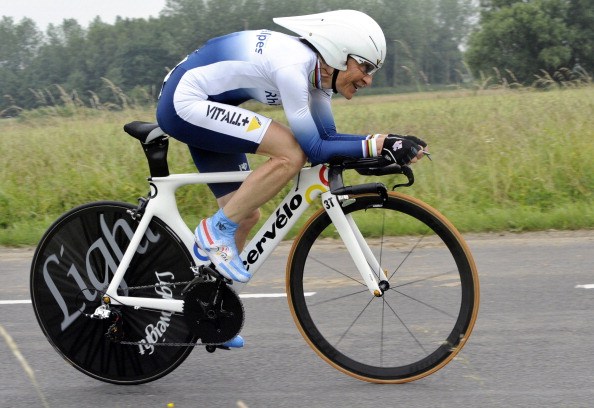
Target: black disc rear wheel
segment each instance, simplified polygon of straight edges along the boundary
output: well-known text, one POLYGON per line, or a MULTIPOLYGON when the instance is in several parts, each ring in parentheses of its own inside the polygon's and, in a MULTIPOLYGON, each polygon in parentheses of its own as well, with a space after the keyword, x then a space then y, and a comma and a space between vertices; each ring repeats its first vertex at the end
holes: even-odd
MULTIPOLYGON (((188 343, 196 341, 196 337, 189 331, 182 314, 114 306, 119 313, 106 320, 91 319, 85 315, 92 314, 101 303, 101 298, 138 224, 127 211, 135 207, 126 203, 108 202, 96 202, 78 207, 66 213, 51 226, 42 238, 33 258, 30 285, 33 307, 38 321, 44 333, 57 352, 77 369, 90 376, 103 381, 120 384, 137 384, 152 381, 166 375, 182 363, 192 350, 192 346, 155 346, 154 343, 188 343), (109 340, 105 334, 114 323, 116 316, 121 320, 117 322, 118 332, 115 338, 140 344, 128 345, 109 340)), ((134 257, 119 289, 120 294, 147 297, 182 299, 181 291, 185 285, 170 286, 162 285, 192 280, 193 261, 185 246, 159 219, 153 219, 134 257), (129 288, 150 285, 154 287, 136 290, 129 288)))

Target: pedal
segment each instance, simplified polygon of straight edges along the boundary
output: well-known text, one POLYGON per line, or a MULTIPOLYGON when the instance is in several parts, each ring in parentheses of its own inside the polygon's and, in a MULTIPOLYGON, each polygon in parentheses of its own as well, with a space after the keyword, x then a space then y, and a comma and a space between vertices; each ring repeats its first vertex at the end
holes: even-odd
POLYGON ((200 268, 202 273, 203 273, 210 277, 215 279, 216 280, 220 280, 227 284, 227 285, 231 285, 233 284, 233 280, 227 278, 222 275, 217 271, 212 263, 207 267, 208 266, 203 266, 200 268))
POLYGON ((212 353, 213 353, 218 349, 226 350, 230 350, 230 348, 222 345, 207 345, 205 348, 207 352, 212 353))
POLYGON ((195 276, 183 289, 180 294, 185 295, 189 291, 196 285, 201 283, 210 282, 223 281, 226 285, 230 285, 234 282, 226 278, 219 273, 211 267, 204 266, 194 267, 192 269, 195 276))
POLYGON ((206 282, 206 281, 202 275, 198 275, 200 276, 195 276, 192 281, 191 281, 185 286, 181 292, 181 295, 184 295, 196 285, 202 283, 206 282))

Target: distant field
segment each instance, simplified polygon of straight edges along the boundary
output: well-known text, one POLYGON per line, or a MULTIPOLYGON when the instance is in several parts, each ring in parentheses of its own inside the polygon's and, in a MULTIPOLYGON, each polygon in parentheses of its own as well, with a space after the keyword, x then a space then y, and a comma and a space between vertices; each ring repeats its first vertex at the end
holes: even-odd
MULTIPOLYGON (((417 182, 405 192, 426 201, 448 216, 461 231, 482 231, 564 229, 594 228, 594 88, 588 87, 544 92, 534 90, 430 93, 389 96, 360 96, 349 102, 336 100, 334 111, 339 130, 348 133, 395 132, 419 135, 429 142, 434 161, 423 160, 414 166, 417 182)), ((123 133, 122 124, 134 120, 153 121, 152 110, 130 110, 122 112, 77 110, 63 113, 28 113, 24 118, 0 120, 0 245, 33 245, 52 221, 69 208, 90 201, 107 199, 133 202, 148 191, 146 180, 148 169, 140 144, 123 133)), ((179 204, 185 219, 191 224, 214 211, 214 201, 205 187, 191 187, 179 191, 179 204)), ((170 147, 170 169, 175 172, 193 172, 194 166, 183 144, 173 141, 170 147)), ((283 111, 265 107, 266 114, 284 122, 283 111)), ((364 181, 363 176, 349 175, 349 182, 364 181)), ((390 186, 395 182, 394 176, 379 179, 390 186)), ((271 202, 262 210, 265 214, 273 208, 271 202)), ((252 163, 255 167, 261 159, 254 157, 252 163)))

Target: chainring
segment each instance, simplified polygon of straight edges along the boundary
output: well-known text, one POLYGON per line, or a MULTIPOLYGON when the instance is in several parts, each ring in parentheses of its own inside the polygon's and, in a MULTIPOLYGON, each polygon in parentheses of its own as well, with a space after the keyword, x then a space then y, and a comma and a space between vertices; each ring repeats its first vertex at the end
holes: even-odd
POLYGON ((202 344, 220 344, 232 339, 239 333, 242 328, 244 319, 244 308, 239 296, 224 282, 218 280, 209 282, 200 282, 185 293, 183 312, 187 324, 192 333, 202 339, 202 344))

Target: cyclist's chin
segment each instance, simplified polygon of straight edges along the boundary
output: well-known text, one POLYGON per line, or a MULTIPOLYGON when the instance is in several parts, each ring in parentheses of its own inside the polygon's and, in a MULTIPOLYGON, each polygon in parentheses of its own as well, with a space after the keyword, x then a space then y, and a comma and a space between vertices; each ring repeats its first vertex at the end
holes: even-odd
POLYGON ((357 88, 353 86, 349 87, 347 88, 349 89, 344 89, 338 92, 344 97, 344 98, 348 100, 352 99, 356 92, 357 92, 357 88))

